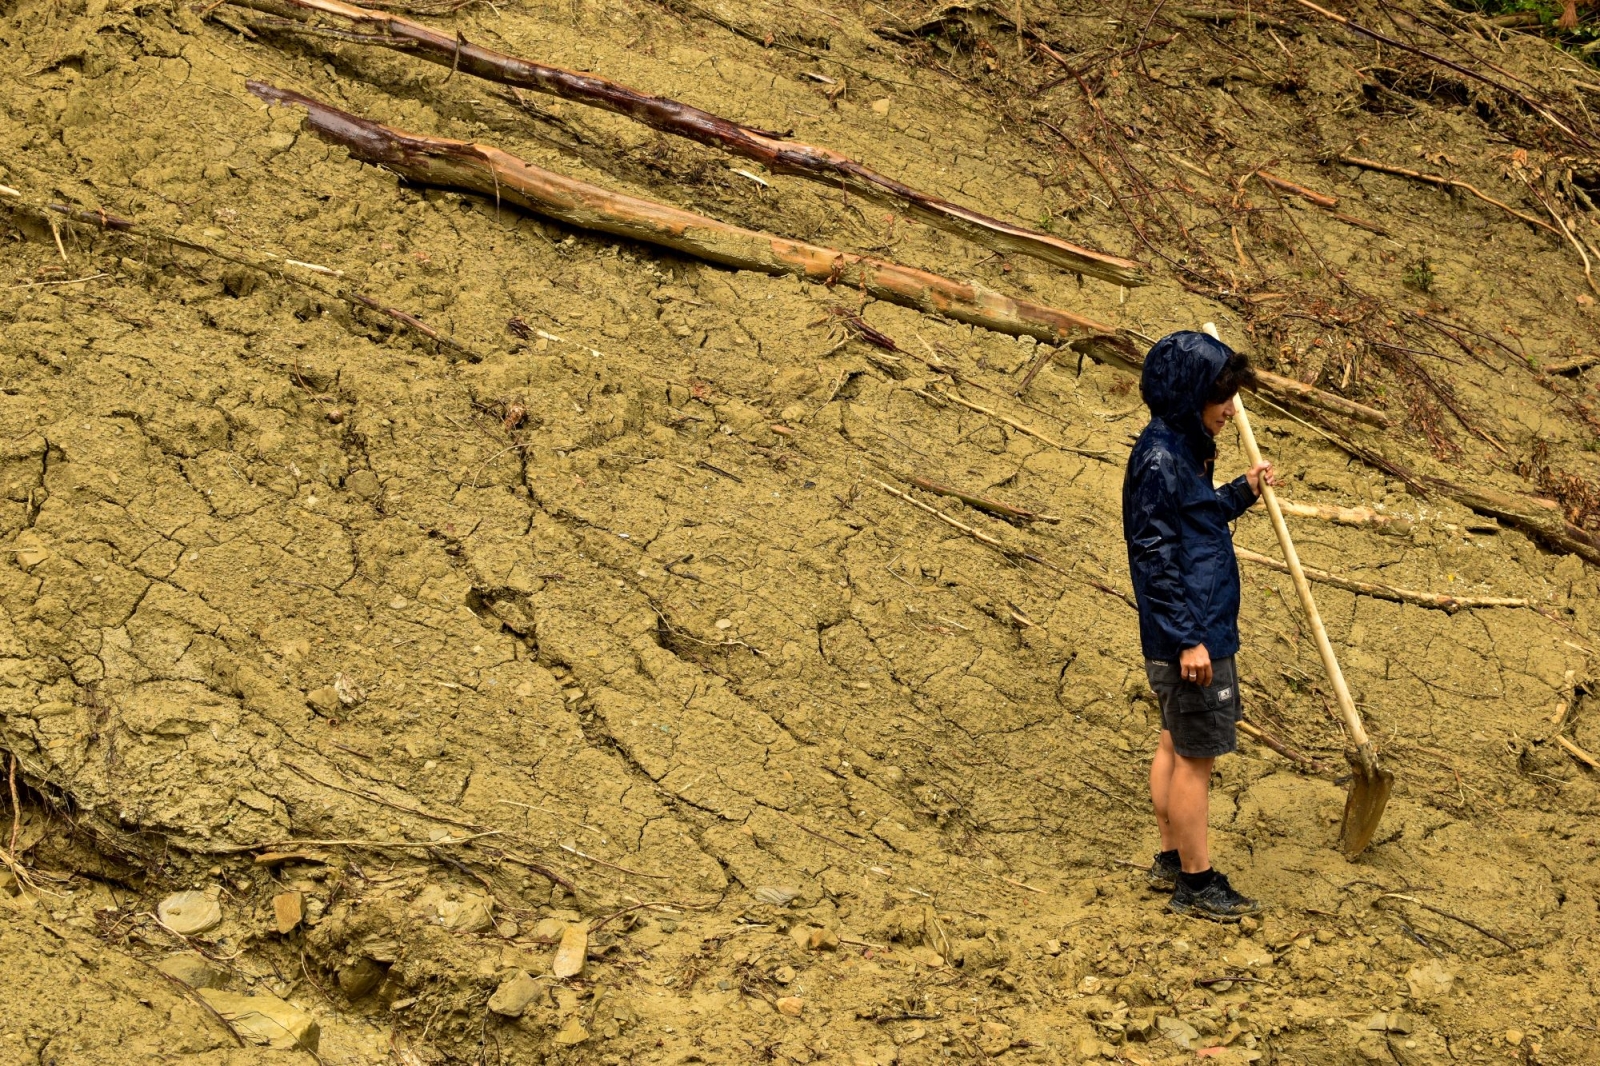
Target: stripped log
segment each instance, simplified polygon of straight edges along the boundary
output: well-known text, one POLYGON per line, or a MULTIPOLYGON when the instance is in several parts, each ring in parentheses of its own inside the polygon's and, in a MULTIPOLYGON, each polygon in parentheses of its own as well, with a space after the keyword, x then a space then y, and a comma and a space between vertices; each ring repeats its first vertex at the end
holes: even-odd
MULTIPOLYGON (((1304 383, 1257 368, 1255 391, 1288 406, 1308 407, 1333 413, 1381 428, 1387 428, 1392 424, 1388 415, 1378 410, 1304 383)), ((1138 376, 1142 371, 1143 357, 1131 343, 1122 337, 1096 336, 1080 339, 1070 344, 1071 348, 1079 354, 1138 376)))
POLYGON ((1295 503, 1280 500, 1280 508, 1285 515, 1329 521, 1335 524, 1359 528, 1368 528, 1396 535, 1409 535, 1414 527, 1414 520, 1408 516, 1385 514, 1366 507, 1341 507, 1295 503))
MULTIPOLYGON (((1309 579, 1360 595, 1454 613, 1461 609, 1508 608, 1535 608, 1534 602, 1524 598, 1498 597, 1470 597, 1420 591, 1361 581, 1337 575, 1327 571, 1303 566, 1304 575, 1309 579)), ((1287 574, 1289 569, 1286 563, 1235 545, 1235 553, 1240 560, 1272 569, 1287 574)))
POLYGON ((1025 335, 1058 344, 1083 333, 1110 333, 1111 327, 1066 311, 1004 296, 977 283, 964 283, 906 266, 737 227, 678 208, 610 191, 543 170, 492 146, 407 133, 347 113, 293 92, 250 80, 248 88, 267 103, 300 105, 308 111, 308 126, 326 141, 345 147, 356 160, 383 167, 417 183, 468 190, 586 229, 653 244, 726 266, 856 288, 888 301, 1011 335, 1025 335))
POLYGON ((785 139, 781 134, 748 127, 675 100, 650 95, 599 76, 540 64, 468 42, 458 34, 446 34, 401 16, 332 0, 230 0, 240 6, 302 21, 319 14, 340 18, 362 28, 358 43, 398 49, 465 74, 611 111, 662 131, 760 162, 775 173, 793 175, 847 191, 1000 252, 1027 255, 1071 271, 1129 287, 1147 283, 1139 263, 1080 246, 1054 236, 998 220, 905 185, 835 151, 785 139))

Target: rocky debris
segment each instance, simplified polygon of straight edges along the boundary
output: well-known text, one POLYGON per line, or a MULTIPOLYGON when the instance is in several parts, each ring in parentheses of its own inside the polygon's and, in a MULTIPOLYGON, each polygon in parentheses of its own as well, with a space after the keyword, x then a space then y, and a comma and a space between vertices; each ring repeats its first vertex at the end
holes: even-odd
POLYGON ((575 977, 582 973, 585 965, 588 946, 588 935, 587 926, 581 923, 570 923, 563 932, 551 966, 551 974, 560 980, 575 977))
POLYGON ((517 970, 503 980, 488 1000, 488 1008, 495 1013, 508 1017, 520 1017, 539 994, 540 986, 528 973, 522 970, 517 970))
POLYGON ((796 926, 790 933, 801 950, 814 951, 829 951, 836 950, 840 943, 837 933, 827 927, 807 926, 796 926))
POLYGON ((792 966, 786 965, 782 965, 773 971, 771 976, 775 983, 786 986, 792 982, 796 976, 796 972, 792 966))
POLYGON ((244 995, 216 989, 201 989, 199 995, 247 1041, 281 1050, 296 1048, 316 1052, 320 1041, 320 1025, 309 1012, 274 996, 264 995, 244 995))
POLYGON ((208 988, 214 989, 224 987, 229 978, 228 972, 196 952, 185 952, 165 958, 157 966, 158 970, 194 989, 208 988))
POLYGON ((187 936, 206 932, 221 923, 222 915, 219 903, 207 893, 196 890, 189 890, 169 895, 157 905, 157 917, 164 926, 176 933, 187 936))
POLYGON ((459 890, 447 886, 431 885, 420 893, 413 905, 413 911, 451 932, 468 933, 484 932, 493 927, 491 898, 484 894, 467 890, 459 890))
POLYGON ((298 927, 304 916, 304 897, 300 891, 289 891, 273 896, 273 905, 277 929, 280 934, 288 934, 298 927))
POLYGON ((803 1012, 805 1001, 803 997, 795 996, 789 996, 776 999, 775 1005, 779 1013, 791 1017, 800 1017, 803 1012))

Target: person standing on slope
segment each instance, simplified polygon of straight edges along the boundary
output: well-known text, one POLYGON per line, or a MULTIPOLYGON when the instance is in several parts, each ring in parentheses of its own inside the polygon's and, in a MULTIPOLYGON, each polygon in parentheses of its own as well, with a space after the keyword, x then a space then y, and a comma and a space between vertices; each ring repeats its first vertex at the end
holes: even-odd
POLYGON ((1234 416, 1237 391, 1255 383, 1247 358, 1203 333, 1184 331, 1165 336, 1147 353, 1141 377, 1141 394, 1153 416, 1131 451, 1123 487, 1123 523, 1148 681, 1158 698, 1163 725, 1149 780, 1162 845, 1148 874, 1152 888, 1173 890, 1168 909, 1220 921, 1235 921, 1262 908, 1233 889, 1226 876, 1212 869, 1208 847, 1208 793, 1214 758, 1236 750, 1240 702, 1234 658, 1239 646, 1240 583, 1229 524, 1242 515, 1260 495, 1261 483, 1275 484, 1271 464, 1263 461, 1220 489, 1213 487, 1215 437, 1234 416))

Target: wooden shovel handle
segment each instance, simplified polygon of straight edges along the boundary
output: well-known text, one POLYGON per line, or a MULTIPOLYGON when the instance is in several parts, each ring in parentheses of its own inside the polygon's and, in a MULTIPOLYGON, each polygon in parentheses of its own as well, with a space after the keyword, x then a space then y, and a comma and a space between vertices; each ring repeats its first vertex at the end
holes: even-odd
MULTIPOLYGON (((1322 661, 1335 693, 1342 719, 1352 741, 1359 750, 1369 748, 1369 740, 1346 684, 1318 610, 1272 486, 1262 482, 1261 493, 1282 549, 1290 574, 1316 640, 1322 661)), ((1252 465, 1263 461, 1241 398, 1235 397, 1235 419, 1248 457, 1252 465)), ((1215 324, 1207 322, 1202 328, 1211 337, 1220 340, 1215 324)))

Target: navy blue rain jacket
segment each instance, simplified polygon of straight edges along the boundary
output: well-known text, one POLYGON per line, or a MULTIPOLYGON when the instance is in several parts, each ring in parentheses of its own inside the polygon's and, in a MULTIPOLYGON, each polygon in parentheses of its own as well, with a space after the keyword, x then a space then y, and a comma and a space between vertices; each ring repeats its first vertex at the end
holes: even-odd
POLYGON ((1131 452, 1123 486, 1123 523, 1132 583, 1138 607, 1142 648, 1145 658, 1176 662, 1181 651, 1204 643, 1213 660, 1234 655, 1239 647, 1237 619, 1240 602, 1240 584, 1229 524, 1245 512, 1256 499, 1244 475, 1217 490, 1211 478, 1216 446, 1200 420, 1208 393, 1232 353, 1229 347, 1201 332, 1183 331, 1164 337, 1147 353, 1141 377, 1141 394, 1153 416, 1131 452))

